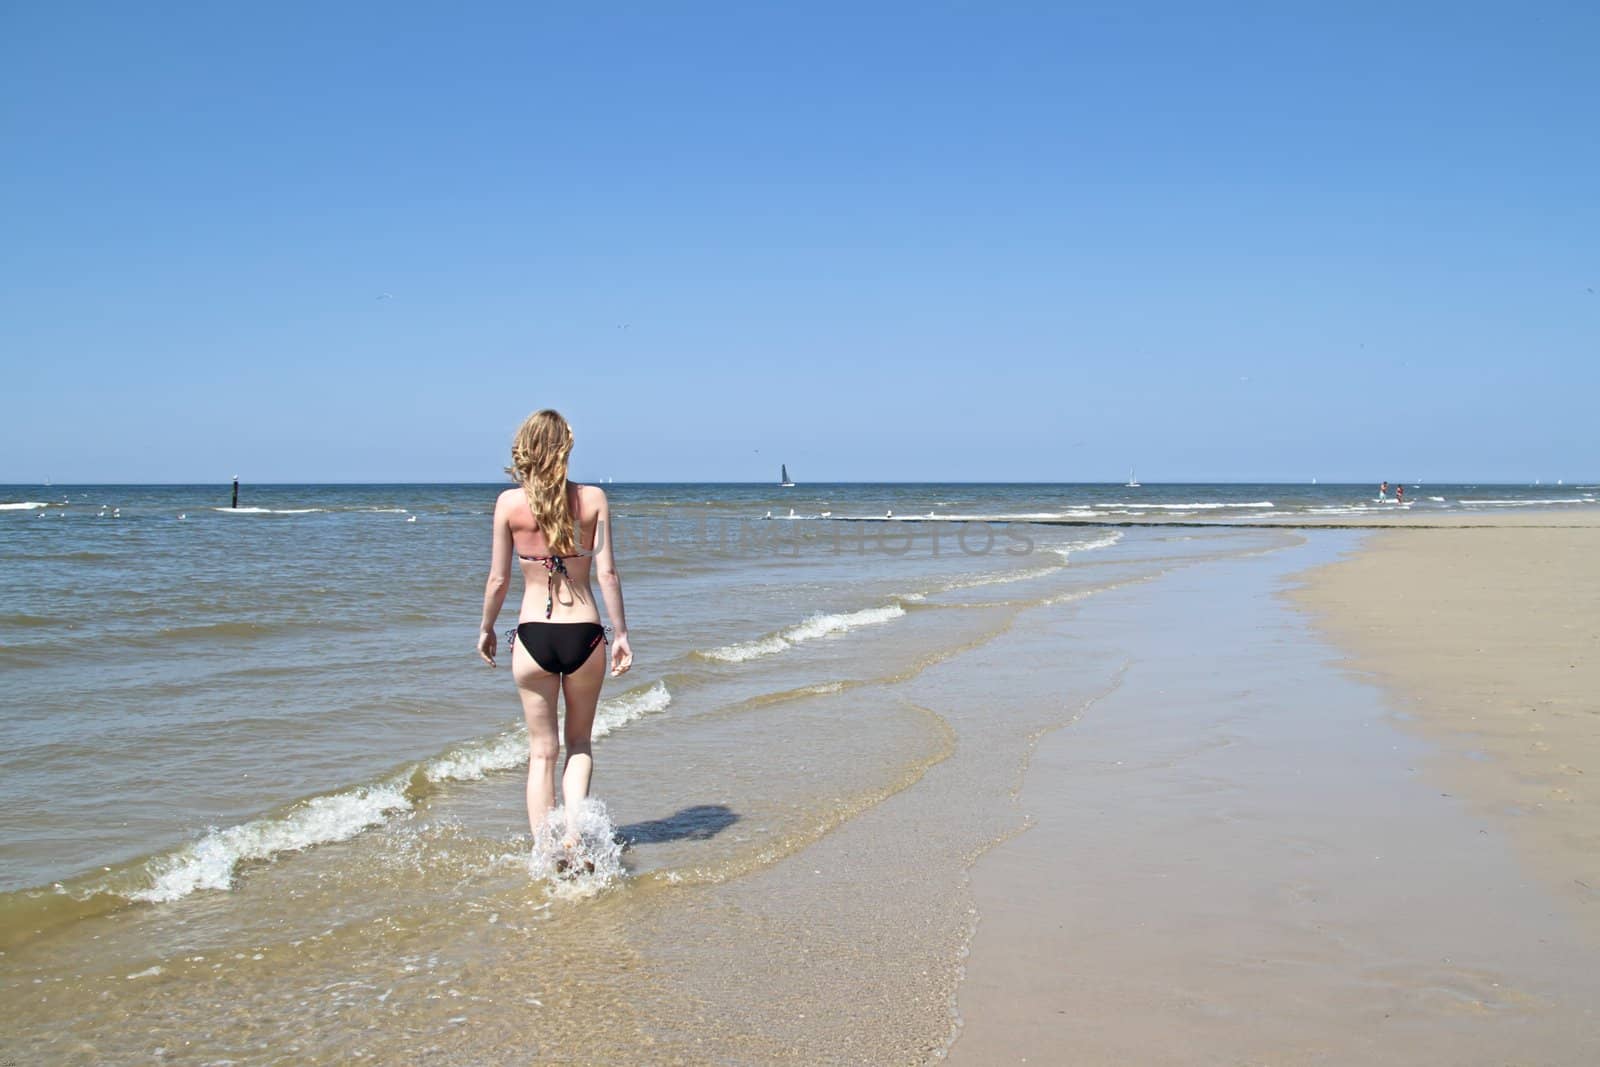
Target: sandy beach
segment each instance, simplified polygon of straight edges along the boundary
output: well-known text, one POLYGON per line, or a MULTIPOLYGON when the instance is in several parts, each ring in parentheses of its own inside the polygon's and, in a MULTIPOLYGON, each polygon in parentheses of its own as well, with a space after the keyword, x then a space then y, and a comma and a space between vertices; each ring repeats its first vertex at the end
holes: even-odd
POLYGON ((1375 537, 1351 558, 1312 574, 1298 600, 1315 614, 1327 634, 1350 653, 1350 666, 1388 688, 1405 722, 1439 745, 1430 768, 1514 839, 1523 857, 1546 879, 1551 891, 1570 901, 1591 935, 1600 944, 1600 529, 1593 525, 1556 527, 1574 517, 1545 515, 1545 528, 1394 531, 1375 537))
MULTIPOLYGON (((1167 579, 1162 611, 1136 610, 1135 658, 1121 687, 1075 725, 1040 740, 1018 800, 1031 829, 988 852, 972 871, 979 919, 958 1001, 964 1027, 951 1053, 955 1063, 1580 1063, 1600 1055, 1596 867, 1597 668, 1596 529, 1559 527, 1586 517, 1520 515, 1499 528, 1317 533, 1276 562, 1337 556, 1305 572, 1230 562, 1231 575, 1167 579)), ((1078 621, 1109 641, 1119 639, 1109 600, 1083 610, 1078 621)))

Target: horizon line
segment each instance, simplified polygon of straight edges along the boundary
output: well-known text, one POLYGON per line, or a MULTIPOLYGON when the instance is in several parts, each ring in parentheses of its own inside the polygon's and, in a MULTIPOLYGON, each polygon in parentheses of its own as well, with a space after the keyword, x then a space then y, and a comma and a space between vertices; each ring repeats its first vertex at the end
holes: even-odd
MULTIPOLYGON (((1400 479, 1332 480, 1307 481, 1280 479, 1181 479, 1142 482, 1138 488, 1184 485, 1274 485, 1311 488, 1361 486, 1387 481, 1397 485, 1453 485, 1531 488, 1576 488, 1600 483, 1599 476, 1566 483, 1480 480, 1452 478, 1411 482, 1400 479)), ((1099 480, 1070 480, 1064 481, 1025 479, 976 480, 972 479, 909 480, 844 479, 801 482, 788 488, 845 485, 962 485, 985 486, 1025 485, 1054 486, 1100 486, 1130 488, 1123 482, 1099 480)), ((240 481, 240 486, 271 487, 333 487, 472 486, 515 485, 507 481, 449 480, 394 481, 384 480, 276 481, 240 481)), ((106 486, 133 487, 232 487, 232 478, 218 481, 144 481, 0 482, 3 488, 82 488, 106 486)), ((591 481, 568 479, 583 485, 661 486, 674 485, 762 486, 785 488, 769 480, 661 480, 591 481)))

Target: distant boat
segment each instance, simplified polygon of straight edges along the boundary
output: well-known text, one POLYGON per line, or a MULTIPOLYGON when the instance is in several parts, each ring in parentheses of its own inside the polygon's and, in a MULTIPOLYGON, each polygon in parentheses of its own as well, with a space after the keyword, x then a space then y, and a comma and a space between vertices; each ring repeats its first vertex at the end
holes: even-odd
POLYGON ((1125 483, 1125 487, 1132 488, 1137 488, 1141 487, 1141 483, 1137 480, 1134 469, 1130 467, 1130 473, 1129 480, 1125 483))
POLYGON ((794 487, 795 483, 790 478, 785 464, 780 464, 781 472, 780 487, 794 487))

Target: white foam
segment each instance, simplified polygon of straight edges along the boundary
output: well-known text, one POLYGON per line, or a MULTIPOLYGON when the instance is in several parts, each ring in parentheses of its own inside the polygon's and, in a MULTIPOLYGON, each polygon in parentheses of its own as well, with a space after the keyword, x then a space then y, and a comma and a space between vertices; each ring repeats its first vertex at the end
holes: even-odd
POLYGON ((1550 499, 1534 499, 1514 500, 1492 499, 1471 500, 1463 499, 1458 502, 1464 505, 1512 507, 1583 503, 1589 501, 1584 498, 1554 498, 1550 499))
MULTIPOLYGON (((423 763, 423 773, 429 782, 478 781, 490 773, 518 768, 527 762, 528 741, 525 727, 518 727, 483 741, 466 745, 423 763)), ((671 695, 664 683, 657 681, 648 687, 600 702, 591 734, 594 738, 603 737, 640 717, 665 710, 671 704, 671 695)))
POLYGON ((1077 552, 1086 552, 1114 546, 1119 543, 1123 536, 1120 531, 1112 531, 1104 536, 1086 541, 1076 541, 1060 546, 1055 546, 1053 550, 1069 560, 1072 553, 1077 552))
POLYGON ((612 700, 601 701, 591 733, 596 738, 605 736, 627 724, 647 715, 664 711, 671 703, 671 694, 663 682, 657 681, 646 689, 624 694, 612 700))
POLYGON ((47 502, 27 501, 18 502, 0 503, 0 510, 29 510, 49 507, 50 506, 47 502))
POLYGON ((154 881, 150 888, 129 893, 132 899, 151 902, 174 901, 202 889, 230 889, 237 867, 244 862, 270 859, 282 853, 349 839, 383 822, 393 813, 410 810, 412 805, 398 780, 308 799, 293 807, 283 816, 265 818, 219 830, 213 829, 198 841, 178 851, 150 862, 149 869, 154 881))
POLYGON ((493 772, 513 769, 528 759, 528 741, 525 726, 502 733, 487 741, 468 745, 427 761, 423 766, 423 774, 430 782, 465 781, 478 780, 493 772))
POLYGON ((851 613, 814 615, 784 633, 784 637, 795 643, 855 629, 864 626, 881 624, 906 615, 904 608, 897 603, 881 607, 865 609, 851 613))
MULTIPOLYGON (((953 581, 941 587, 938 592, 948 592, 1023 581, 1046 576, 1058 572, 1065 563, 1064 559, 1062 564, 1020 571, 1004 572, 953 581)), ((914 597, 903 597, 908 600, 914 597)))
POLYGON ((1214 502, 1168 503, 1133 502, 1095 504, 1090 506, 1100 509, 1128 509, 1181 510, 1185 511, 1227 509, 1271 509, 1276 507, 1272 501, 1259 501, 1257 502, 1214 502))
MULTIPOLYGON (((174 901, 203 889, 229 889, 241 863, 273 859, 276 855, 349 839, 415 807, 405 791, 409 772, 377 784, 312 798, 291 808, 281 816, 267 817, 224 829, 212 829, 195 843, 149 862, 152 886, 128 894, 132 899, 150 902, 174 901)), ((472 743, 421 764, 424 778, 433 783, 477 780, 492 772, 512 769, 526 764, 528 749, 526 729, 520 727, 477 743, 472 743)), ((600 738, 643 716, 664 710, 672 700, 665 683, 658 681, 647 687, 600 703, 592 734, 600 738)))
POLYGON ((703 657, 723 662, 737 663, 781 652, 791 647, 791 643, 777 634, 752 641, 735 643, 704 652, 703 657))
POLYGON ((890 515, 858 515, 833 517, 839 521, 872 522, 931 522, 951 524, 975 523, 1035 522, 1056 520, 1064 518, 1094 518, 1096 513, 1082 508, 1074 508, 1063 511, 953 514, 942 515, 933 513, 890 515))
POLYGON ((723 662, 736 663, 780 653, 799 643, 865 626, 882 624, 905 615, 905 610, 898 602, 886 606, 839 614, 817 614, 788 629, 750 641, 731 644, 700 653, 705 658, 723 662))
POLYGON ((213 511, 229 514, 250 514, 254 515, 267 514, 282 514, 287 515, 317 513, 325 511, 325 509, 319 508, 289 509, 274 509, 255 507, 242 507, 238 508, 226 507, 213 507, 213 511))

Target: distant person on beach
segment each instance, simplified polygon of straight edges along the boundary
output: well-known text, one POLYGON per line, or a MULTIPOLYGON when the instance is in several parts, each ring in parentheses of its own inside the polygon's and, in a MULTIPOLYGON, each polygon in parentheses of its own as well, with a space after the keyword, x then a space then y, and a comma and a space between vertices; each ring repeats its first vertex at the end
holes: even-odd
POLYGON ((605 636, 589 579, 595 570, 613 629, 609 671, 614 678, 628 672, 632 661, 619 576, 614 565, 608 500, 602 488, 569 483, 566 470, 575 435, 561 414, 547 408, 529 416, 514 435, 511 465, 505 469, 520 485, 499 494, 494 513, 492 555, 476 651, 493 668, 497 649, 496 620, 508 592, 513 555, 521 566, 525 593, 512 643, 512 671, 524 711, 531 746, 526 793, 528 815, 535 839, 555 805, 555 772, 560 746, 557 712, 558 694, 564 698, 567 758, 561 781, 566 820, 558 871, 589 863, 578 855, 580 819, 592 777, 591 731, 606 671, 605 636))
POLYGON ((1404 504, 1404 488, 1402 484, 1397 484, 1396 489, 1396 504, 1404 504))
POLYGON ((1379 500, 1386 500, 1388 496, 1388 488, 1389 484, 1386 480, 1381 483, 1379 492, 1380 492, 1379 500))

